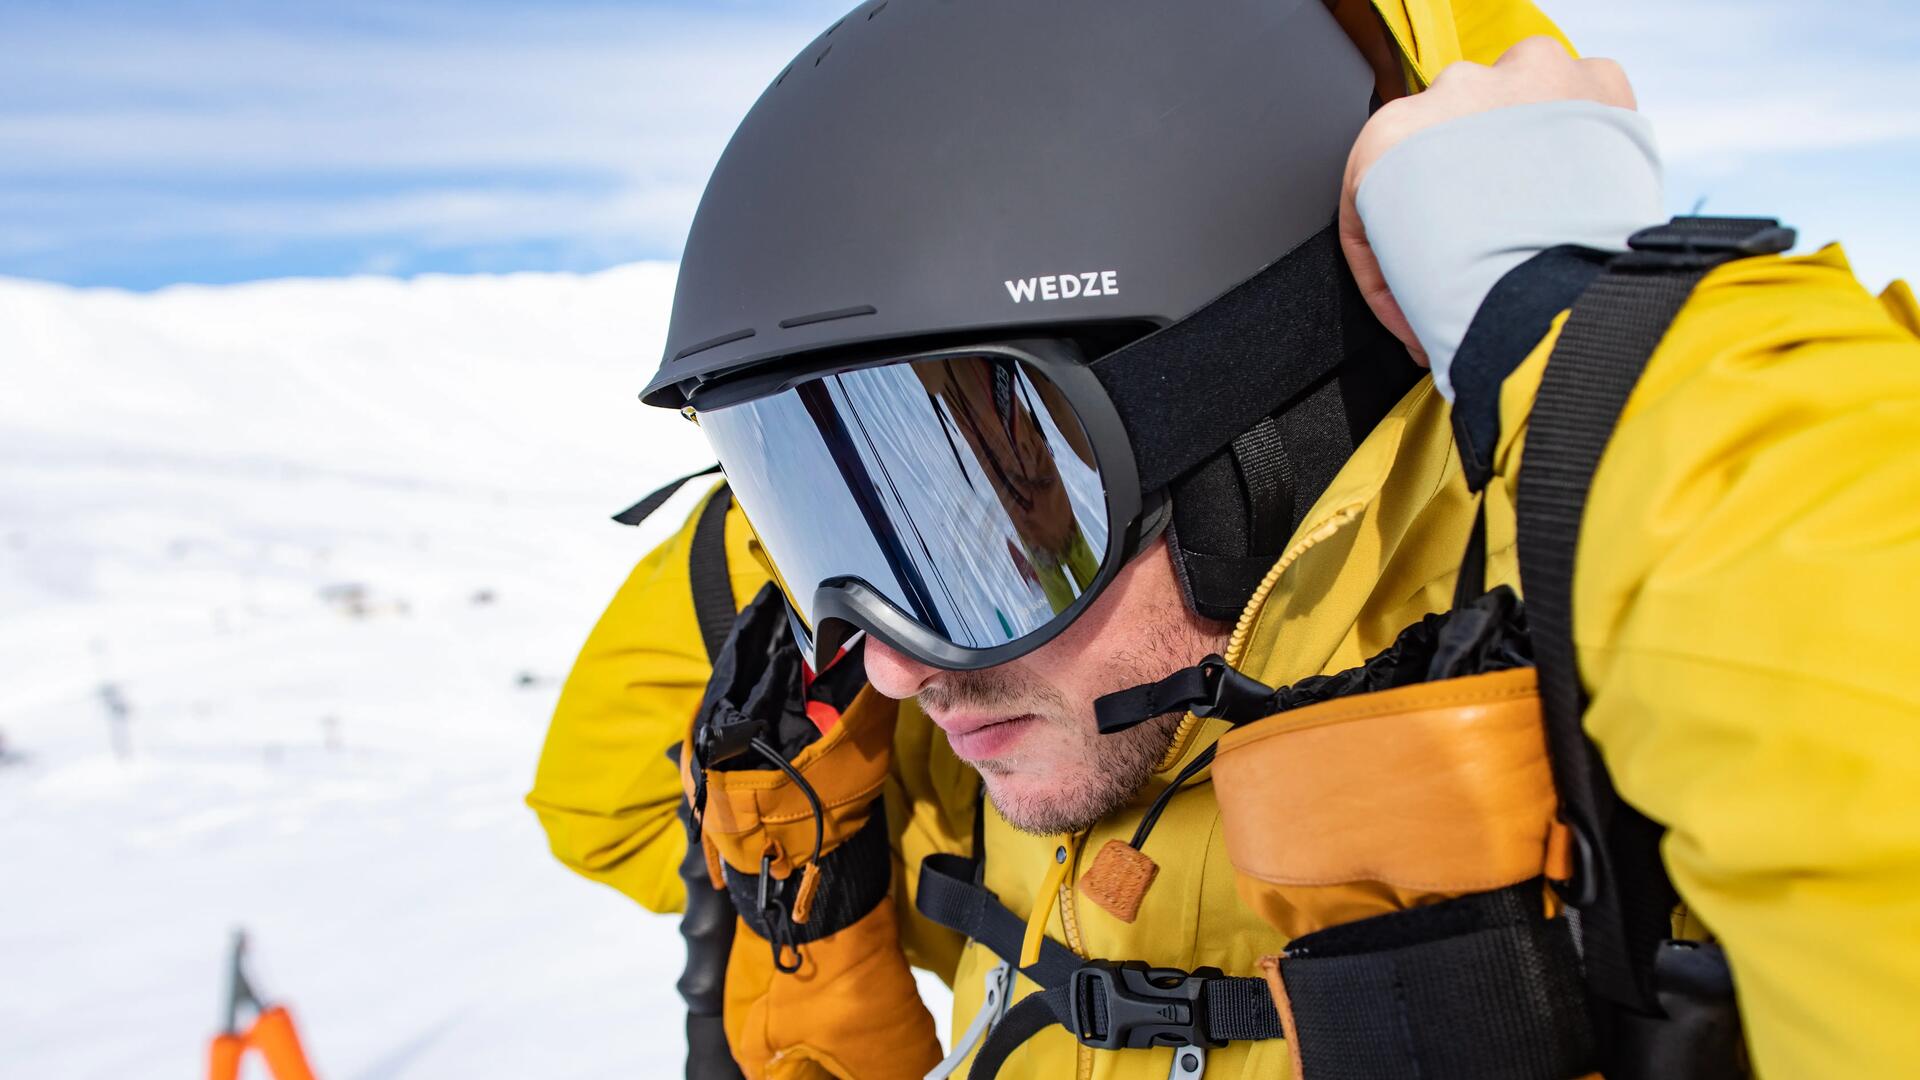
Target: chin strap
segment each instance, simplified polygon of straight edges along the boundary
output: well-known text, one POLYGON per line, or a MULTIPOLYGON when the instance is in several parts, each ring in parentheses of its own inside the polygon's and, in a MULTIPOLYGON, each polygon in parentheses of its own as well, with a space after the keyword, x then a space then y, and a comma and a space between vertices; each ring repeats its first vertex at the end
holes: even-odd
POLYGON ((1276 712, 1276 690, 1232 668, 1222 657, 1212 654, 1193 667, 1181 669, 1158 681, 1101 696, 1094 701, 1098 731, 1104 735, 1124 731, 1157 716, 1190 713, 1198 717, 1223 719, 1235 723, 1249 722, 1276 712))

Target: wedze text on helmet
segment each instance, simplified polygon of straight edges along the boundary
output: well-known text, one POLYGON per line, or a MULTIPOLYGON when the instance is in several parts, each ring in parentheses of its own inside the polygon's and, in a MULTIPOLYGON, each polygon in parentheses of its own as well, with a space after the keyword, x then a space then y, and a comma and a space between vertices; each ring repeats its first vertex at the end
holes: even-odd
POLYGON ((1004 281, 1004 285, 1015 303, 1058 300, 1097 296, 1110 296, 1118 294, 1117 270, 1049 275, 1004 281))

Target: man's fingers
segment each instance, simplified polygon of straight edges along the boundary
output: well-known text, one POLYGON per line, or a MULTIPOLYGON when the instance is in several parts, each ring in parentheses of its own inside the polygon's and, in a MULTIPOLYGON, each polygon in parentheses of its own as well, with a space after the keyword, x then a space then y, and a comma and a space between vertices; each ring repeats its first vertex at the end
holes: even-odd
POLYGON ((1594 58, 1578 61, 1582 68, 1586 70, 1592 82, 1602 91, 1602 95, 1595 98, 1602 103, 1637 111, 1637 97, 1622 67, 1614 60, 1603 58, 1594 58))
POLYGON ((1602 104, 1632 109, 1637 108, 1637 100, 1625 73, 1615 61, 1603 58, 1575 59, 1558 40, 1545 36, 1535 36, 1515 43, 1490 70, 1500 88, 1491 92, 1511 104, 1534 100, 1550 100, 1566 98, 1593 100, 1602 104))
MULTIPOLYGON (((1492 68, 1475 62, 1462 60, 1448 65, 1430 83, 1429 90, 1444 87, 1455 87, 1464 84, 1470 85, 1484 78, 1492 72, 1492 68)), ((1502 59, 1502 64, 1514 54, 1511 49, 1502 59)), ((1401 101, 1417 101, 1417 95, 1411 98, 1397 99, 1401 101)))
POLYGON ((1391 102, 1377 110, 1362 130, 1350 154, 1343 185, 1340 225, 1342 247, 1362 294, 1377 317, 1424 363, 1427 358, 1386 281, 1357 210, 1357 190, 1374 163, 1407 137, 1457 118, 1495 109, 1551 101, 1585 100, 1632 109, 1637 103, 1624 71, 1610 59, 1576 60, 1559 40, 1539 35, 1514 44, 1493 66, 1464 61, 1450 65, 1436 76, 1427 91, 1391 102))
POLYGON ((1510 47, 1493 66, 1507 69, 1571 64, 1574 58, 1559 41, 1549 36, 1539 35, 1524 39, 1510 47))
POLYGON ((1428 364, 1427 357, 1397 301, 1392 294, 1365 233, 1364 226, 1350 195, 1343 199, 1339 220, 1339 237, 1342 248, 1359 290, 1374 315, 1408 350, 1412 358, 1424 367, 1428 364))

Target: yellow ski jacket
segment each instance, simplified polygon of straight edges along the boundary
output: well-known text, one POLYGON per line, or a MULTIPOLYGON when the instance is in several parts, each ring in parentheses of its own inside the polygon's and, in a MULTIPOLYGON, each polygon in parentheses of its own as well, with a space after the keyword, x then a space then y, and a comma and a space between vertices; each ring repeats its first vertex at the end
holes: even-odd
MULTIPOLYGON (((1911 1077, 1920 1060, 1920 823, 1920 669, 1909 624, 1920 607, 1920 306, 1901 282, 1876 299, 1855 280, 1838 246, 1805 257, 1745 259, 1712 271, 1674 322, 1629 401, 1593 482, 1574 580, 1575 647, 1591 702, 1584 721, 1624 799, 1667 829, 1662 856, 1684 903, 1727 947, 1752 1056, 1762 1077, 1911 1077)), ((1510 495, 1524 443, 1525 419, 1559 325, 1503 386, 1499 486, 1510 495)))
MULTIPOLYGON (((1920 677, 1903 616, 1920 608, 1920 309, 1903 285, 1870 297, 1833 248, 1808 257, 1747 259, 1709 274, 1654 355, 1595 479, 1576 578, 1577 643, 1593 703, 1586 722, 1624 797, 1670 829, 1664 855, 1684 901, 1729 948, 1755 1061, 1763 1076, 1902 1076, 1920 1056, 1920 1027, 1908 1022, 1920 988, 1920 677)), ((562 861, 661 912, 680 905, 678 779, 663 757, 695 709, 707 669, 686 583, 689 530, 643 560, 594 631, 562 696, 531 799, 562 861)), ((1379 425, 1315 507, 1236 627, 1228 659, 1272 684, 1355 666, 1421 614, 1446 607, 1471 516, 1443 401, 1423 382, 1379 425)), ((1162 770, 1133 806, 1084 835, 1043 839, 1016 832, 990 814, 986 884, 1020 915, 1042 912, 1047 932, 1084 955, 1247 973, 1282 942, 1235 898, 1210 787, 1201 784, 1175 798, 1146 849, 1162 866, 1134 924, 1120 923, 1074 890, 1084 854, 1132 832, 1141 810, 1178 767, 1218 734, 1218 722, 1189 719, 1162 770)), ((900 872, 894 891, 909 957, 954 982, 954 1031, 969 1022, 994 959, 912 912, 913 871, 928 853, 967 851, 976 778, 953 757, 942 736, 911 703, 902 705, 888 802, 900 872)), ((1549 337, 1508 381, 1489 524, 1493 582, 1513 580, 1511 490, 1549 337)), ((1052 1028, 1010 1059, 1011 1075, 1165 1076, 1169 1050, 1095 1053, 1052 1028)), ((1284 1046, 1239 1043, 1209 1061, 1210 1076, 1284 1076, 1284 1046)), ((750 535, 737 515, 728 524, 737 595, 743 603, 762 583, 750 535)))
MULTIPOLYGON (((1905 1076, 1920 1057, 1920 858, 1920 676, 1902 617, 1920 609, 1920 308, 1902 285, 1875 299, 1855 282, 1836 248, 1807 257, 1750 259, 1717 269, 1703 281, 1647 367, 1595 478, 1575 580, 1576 641, 1592 705, 1586 721, 1623 797, 1669 829, 1663 853, 1684 902, 1728 946, 1757 1069, 1764 1076, 1905 1076)), ((678 779, 664 752, 684 735, 708 673, 687 580, 690 527, 641 561, 592 633, 561 696, 530 799, 561 861, 661 912, 682 904, 678 779)), ((1236 626, 1228 659, 1273 685, 1358 665, 1421 615, 1446 608, 1472 514, 1442 401, 1424 381, 1377 427, 1315 506, 1236 626)), ((1083 835, 1046 838, 1016 832, 989 811, 986 883, 1010 908, 1082 955, 1256 975, 1255 961, 1284 943, 1236 898, 1210 784, 1176 795, 1145 848, 1161 869, 1131 925, 1082 898, 1073 884, 1102 843, 1130 836, 1149 800, 1222 726, 1190 717, 1156 776, 1131 806, 1083 835)), ((954 985, 954 1032, 971 1021, 995 957, 918 917, 912 897, 919 861, 933 852, 967 853, 977 779, 912 703, 902 703, 886 803, 897 863, 894 895, 908 957, 954 985)), ((1506 46, 1460 47, 1541 29, 1513 4, 1382 0, 1382 14, 1417 82, 1457 57, 1489 61, 1506 46)), ((1490 584, 1514 581, 1512 488, 1550 335, 1504 385, 1497 483, 1489 491, 1490 584)), ((1009 1059, 1007 1076, 1165 1077, 1171 1050, 1090 1051, 1052 1027, 1009 1059)), ((1284 1045, 1234 1044, 1207 1062, 1212 1077, 1287 1076, 1284 1045)), ((766 579, 745 522, 733 512, 726 527, 736 598, 744 604, 766 579)))

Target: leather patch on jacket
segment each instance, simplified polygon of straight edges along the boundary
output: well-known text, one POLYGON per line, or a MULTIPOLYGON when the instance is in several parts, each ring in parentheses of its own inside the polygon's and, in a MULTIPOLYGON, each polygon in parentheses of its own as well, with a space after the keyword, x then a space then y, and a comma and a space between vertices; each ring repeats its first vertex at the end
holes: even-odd
POLYGON ((1138 915, 1139 907, 1158 872, 1157 864, 1141 851, 1116 839, 1107 841, 1097 854, 1092 864, 1079 880, 1078 890, 1092 902, 1124 923, 1132 923, 1138 915))

